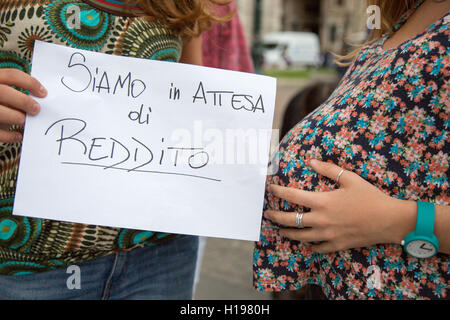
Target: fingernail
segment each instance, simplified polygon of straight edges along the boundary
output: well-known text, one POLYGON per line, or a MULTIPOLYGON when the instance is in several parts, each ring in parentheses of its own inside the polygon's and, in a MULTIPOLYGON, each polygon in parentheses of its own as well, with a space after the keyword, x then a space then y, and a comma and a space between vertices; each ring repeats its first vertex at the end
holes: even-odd
POLYGON ((46 91, 45 87, 41 86, 40 88, 40 92, 43 96, 47 95, 47 89, 46 91))
POLYGON ((18 132, 14 132, 14 138, 17 142, 18 141, 22 140, 22 134, 18 132))
POLYGON ((316 165, 320 162, 316 159, 310 159, 309 162, 311 165, 316 165))
POLYGON ((270 215, 268 211, 264 211, 263 215, 264 215, 265 218, 269 219, 270 217, 270 215))
POLYGON ((40 105, 37 103, 35 103, 32 108, 32 112, 33 114, 37 114, 38 113, 40 109, 40 105))

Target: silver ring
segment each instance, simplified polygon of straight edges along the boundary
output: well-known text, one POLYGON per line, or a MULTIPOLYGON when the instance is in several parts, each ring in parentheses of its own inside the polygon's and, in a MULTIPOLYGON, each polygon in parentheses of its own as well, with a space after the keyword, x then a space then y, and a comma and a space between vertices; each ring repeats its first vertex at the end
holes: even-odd
POLYGON ((339 180, 342 174, 344 173, 345 169, 341 169, 341 170, 338 174, 336 179, 336 183, 339 184, 339 180))
POLYGON ((296 216, 296 227, 300 229, 304 228, 302 220, 303 220, 303 217, 304 213, 297 213, 296 216))

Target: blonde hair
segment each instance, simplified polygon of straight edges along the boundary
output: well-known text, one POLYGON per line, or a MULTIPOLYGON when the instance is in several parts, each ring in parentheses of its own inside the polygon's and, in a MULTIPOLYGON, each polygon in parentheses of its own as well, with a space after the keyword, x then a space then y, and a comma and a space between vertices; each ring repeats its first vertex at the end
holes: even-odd
POLYGON ((380 9, 380 28, 371 30, 367 39, 363 44, 356 49, 345 55, 339 55, 332 53, 337 59, 335 63, 341 66, 346 66, 350 64, 362 47, 378 40, 385 34, 390 34, 392 31, 394 26, 405 13, 413 7, 417 0, 367 0, 367 6, 374 5, 378 6, 380 9))
POLYGON ((225 5, 230 3, 230 0, 125 0, 129 3, 138 5, 145 14, 148 21, 157 21, 163 25, 172 32, 183 37, 194 37, 198 36, 204 31, 210 27, 213 21, 221 22, 228 21, 235 12, 223 17, 218 17, 214 12, 214 5, 225 5))

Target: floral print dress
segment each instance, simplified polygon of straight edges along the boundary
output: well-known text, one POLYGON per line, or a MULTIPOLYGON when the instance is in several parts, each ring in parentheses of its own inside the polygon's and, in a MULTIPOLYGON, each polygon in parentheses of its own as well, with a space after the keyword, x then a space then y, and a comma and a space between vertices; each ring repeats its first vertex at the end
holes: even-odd
MULTIPOLYGON (((278 167, 266 182, 312 191, 330 191, 337 188, 334 182, 318 174, 305 164, 305 160, 314 158, 335 163, 343 168, 355 172, 388 195, 401 199, 420 200, 446 205, 450 204, 448 177, 449 171, 450 82, 449 27, 450 14, 448 13, 424 32, 393 49, 385 50, 381 49, 387 37, 363 47, 335 91, 326 102, 290 130, 280 143, 278 157, 278 167)), ((401 245, 385 244, 362 248, 357 248, 326 254, 313 253, 309 247, 300 242, 289 240, 278 235, 279 226, 263 218, 260 241, 255 244, 253 268, 255 288, 262 291, 296 290, 307 284, 318 284, 329 299, 448 299, 448 289, 450 285, 449 264, 449 255, 440 253, 430 259, 418 259, 408 255, 401 245)), ((305 209, 274 197, 267 191, 265 198, 265 209, 288 211, 300 211, 305 209)), ((393 30, 397 30, 412 12, 411 10, 393 30)))

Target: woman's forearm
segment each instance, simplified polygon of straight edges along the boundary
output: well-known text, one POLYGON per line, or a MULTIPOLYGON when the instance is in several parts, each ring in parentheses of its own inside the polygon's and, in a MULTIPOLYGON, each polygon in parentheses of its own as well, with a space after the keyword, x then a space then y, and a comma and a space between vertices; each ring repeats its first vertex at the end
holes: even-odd
MULTIPOLYGON (((392 203, 388 206, 393 214, 389 217, 392 221, 392 228, 387 232, 387 242, 400 244, 407 234, 408 234, 416 229, 417 210, 417 206, 416 202, 412 201, 393 199, 392 203)), ((450 254, 450 207, 443 205, 435 205, 435 222, 434 233, 439 241, 439 252, 450 254)))

